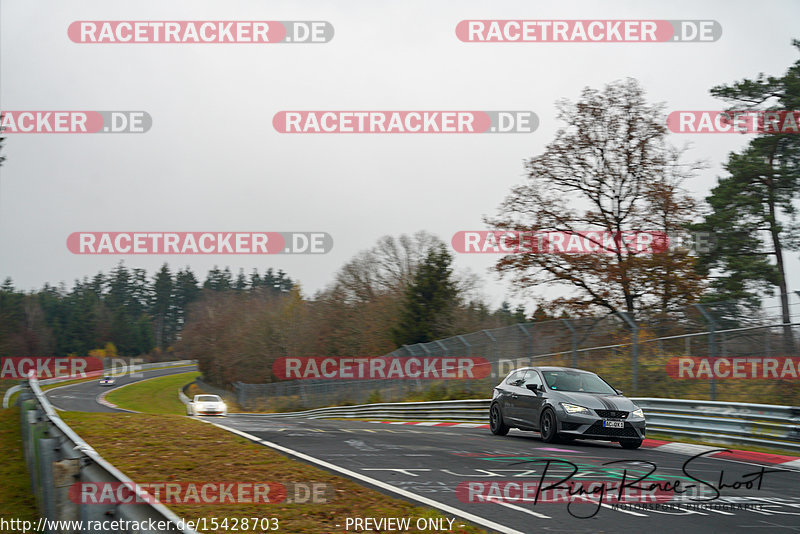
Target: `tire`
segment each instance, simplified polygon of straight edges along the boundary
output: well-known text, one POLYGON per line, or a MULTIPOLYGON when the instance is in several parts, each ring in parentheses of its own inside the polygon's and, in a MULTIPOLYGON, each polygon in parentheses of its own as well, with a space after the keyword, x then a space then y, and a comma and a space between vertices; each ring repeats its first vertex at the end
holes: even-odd
POLYGON ((490 430, 495 435, 503 436, 509 433, 510 427, 504 424, 501 411, 499 405, 496 403, 491 405, 490 412, 490 430))
POLYGON ((548 408, 543 411, 540 420, 540 432, 543 441, 547 443, 554 443, 558 442, 557 423, 554 412, 548 408))
POLYGON ((638 439, 625 439, 620 441, 620 445, 625 449, 636 449, 640 447, 643 441, 644 440, 638 439))

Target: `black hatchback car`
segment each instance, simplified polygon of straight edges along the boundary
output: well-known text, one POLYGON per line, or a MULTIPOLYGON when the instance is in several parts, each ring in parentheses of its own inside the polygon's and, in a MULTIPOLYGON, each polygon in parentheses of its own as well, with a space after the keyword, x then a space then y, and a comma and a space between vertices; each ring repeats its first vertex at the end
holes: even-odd
POLYGON ((631 401, 597 375, 583 370, 559 367, 529 367, 514 370, 494 389, 490 410, 490 427, 493 434, 506 435, 510 428, 540 432, 544 442, 552 443, 561 440, 568 441, 576 438, 617 441, 625 448, 634 449, 640 446, 645 436, 646 425, 643 411, 631 401))

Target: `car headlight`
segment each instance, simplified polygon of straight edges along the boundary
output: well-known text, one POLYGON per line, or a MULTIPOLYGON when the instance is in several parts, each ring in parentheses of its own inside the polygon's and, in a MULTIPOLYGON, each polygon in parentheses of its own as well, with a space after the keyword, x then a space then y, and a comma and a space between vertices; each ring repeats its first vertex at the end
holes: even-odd
POLYGON ((561 407, 569 414, 580 414, 591 415, 591 412, 587 408, 577 405, 566 403, 560 403, 561 407))
POLYGON ((643 418, 644 418, 644 414, 642 409, 640 408, 633 411, 632 414, 634 417, 643 418))

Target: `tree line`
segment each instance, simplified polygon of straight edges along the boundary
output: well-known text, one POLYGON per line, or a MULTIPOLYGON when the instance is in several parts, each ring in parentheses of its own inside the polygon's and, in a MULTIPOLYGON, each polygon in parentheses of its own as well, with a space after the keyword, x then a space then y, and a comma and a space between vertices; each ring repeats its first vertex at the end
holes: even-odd
POLYGON ((144 269, 127 267, 121 262, 109 274, 99 273, 93 277, 75 281, 71 289, 46 284, 38 291, 24 292, 15 288, 11 279, 7 278, 0 288, 0 356, 51 356, 86 355, 93 351, 106 351, 127 356, 154 355, 172 352, 186 321, 189 306, 207 293, 228 292, 242 293, 255 291, 279 294, 290 291, 295 283, 282 271, 269 268, 261 274, 255 269, 248 277, 241 271, 235 277, 228 268, 221 270, 217 267, 211 269, 202 285, 189 267, 172 272, 166 263, 150 278, 144 269))

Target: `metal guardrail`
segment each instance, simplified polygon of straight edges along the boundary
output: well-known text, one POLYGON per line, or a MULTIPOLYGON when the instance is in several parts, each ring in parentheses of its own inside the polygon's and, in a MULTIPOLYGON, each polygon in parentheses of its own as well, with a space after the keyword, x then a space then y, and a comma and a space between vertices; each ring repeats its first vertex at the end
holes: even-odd
MULTIPOLYGON (((141 488, 135 486, 133 481, 102 457, 60 418, 42 391, 36 378, 32 378, 24 385, 21 402, 21 423, 24 451, 33 490, 42 519, 53 521, 81 521, 85 527, 91 522, 92 526, 107 524, 109 529, 113 526, 111 521, 119 521, 114 529, 106 532, 119 532, 131 534, 178 532, 185 534, 198 534, 193 530, 181 527, 184 522, 161 503, 151 503, 154 499, 141 488), (123 483, 134 489, 142 502, 126 504, 98 504, 76 503, 70 497, 70 487, 77 482, 92 483, 123 483), (154 524, 157 530, 149 529, 154 524)), ((50 527, 46 532, 69 534, 81 532, 75 529, 56 530, 50 527)))
POLYGON ((267 414, 271 417, 341 418, 351 418, 355 419, 369 417, 392 419, 403 419, 449 421, 466 422, 488 422, 490 399, 471 400, 385 403, 321 408, 305 411, 267 414))
MULTIPOLYGON (((635 403, 645 411, 648 431, 682 437, 692 437, 729 445, 758 445, 800 452, 800 407, 713 401, 651 398, 631 398, 635 403)), ((403 419, 429 421, 478 422, 488 423, 489 399, 448 401, 369 404, 365 405, 330 407, 298 412, 269 414, 270 417, 355 418, 403 419)))
POLYGON ((758 445, 800 451, 800 407, 774 405, 694 400, 646 398, 637 398, 633 399, 645 412, 648 430, 683 437, 701 437, 707 440, 728 444, 758 445))
MULTIPOLYGON (((157 362, 155 363, 136 365, 136 371, 159 368, 164 368, 191 365, 196 364, 196 360, 183 360, 171 362, 157 362)), ((14 385, 5 392, 3 400, 3 408, 10 408, 10 400, 11 396, 23 387, 20 385, 14 385)), ((74 377, 58 377, 38 381, 40 385, 46 385, 74 379, 74 377)), ((85 373, 85 377, 80 378, 100 377, 107 371, 106 370, 94 371, 85 373)), ((130 374, 135 371, 129 371, 124 374, 130 374)))

